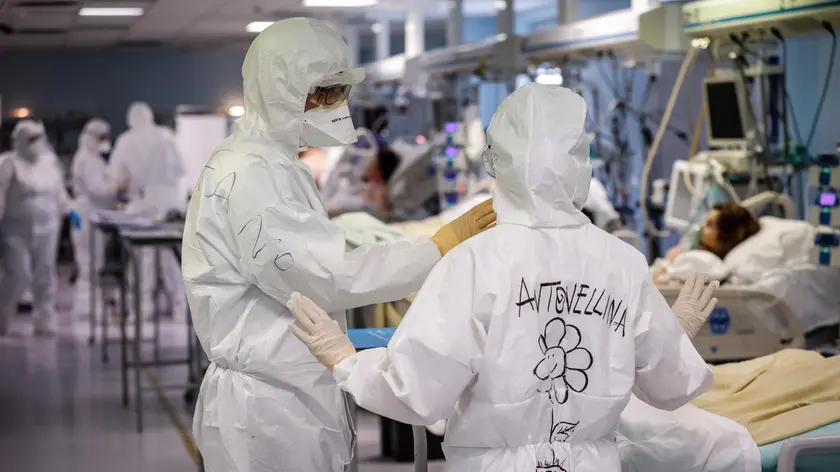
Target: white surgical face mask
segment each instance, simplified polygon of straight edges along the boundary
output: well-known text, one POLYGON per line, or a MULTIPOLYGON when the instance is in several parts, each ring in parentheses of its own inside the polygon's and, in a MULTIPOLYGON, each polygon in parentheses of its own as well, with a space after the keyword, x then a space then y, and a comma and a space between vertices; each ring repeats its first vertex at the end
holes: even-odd
POLYGON ((111 149, 111 145, 110 141, 101 141, 97 146, 97 151, 101 154, 105 154, 109 153, 111 149))
POLYGON ((337 108, 316 108, 305 112, 301 139, 300 150, 305 150, 311 148, 319 148, 356 143, 357 135, 350 114, 349 106, 345 104, 337 108))
POLYGON ((50 150, 45 138, 41 137, 36 141, 30 144, 28 143, 23 145, 18 152, 21 157, 28 161, 33 162, 37 160, 41 155, 49 152, 50 150))

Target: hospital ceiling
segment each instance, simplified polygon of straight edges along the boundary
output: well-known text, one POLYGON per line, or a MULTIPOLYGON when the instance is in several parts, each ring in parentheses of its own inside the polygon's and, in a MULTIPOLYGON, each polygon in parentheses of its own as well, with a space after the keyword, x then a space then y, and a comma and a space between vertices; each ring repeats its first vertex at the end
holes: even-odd
MULTIPOLYGON (((402 30, 404 13, 407 8, 421 8, 425 11, 427 29, 439 29, 443 35, 449 0, 380 0, 376 7, 360 8, 304 8, 301 0, 37 0, 0 0, 0 49, 36 48, 41 49, 72 48, 105 48, 118 46, 203 45, 219 45, 244 46, 254 35, 245 31, 246 24, 255 21, 268 21, 297 16, 314 16, 342 25, 355 25, 367 32, 376 21, 389 21, 392 33, 402 30), (144 9, 141 17, 79 16, 81 7, 138 7, 144 9)), ((477 16, 494 15, 500 0, 464 0, 465 14, 477 16)), ((514 0, 517 11, 539 8, 558 0, 514 0)))

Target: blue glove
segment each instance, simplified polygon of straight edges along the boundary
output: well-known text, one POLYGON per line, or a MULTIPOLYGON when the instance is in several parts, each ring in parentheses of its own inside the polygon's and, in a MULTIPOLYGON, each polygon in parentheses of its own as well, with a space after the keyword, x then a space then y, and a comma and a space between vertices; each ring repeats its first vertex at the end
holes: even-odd
POLYGON ((82 226, 82 221, 80 216, 76 210, 71 210, 68 215, 69 218, 72 224, 75 229, 80 230, 82 226))

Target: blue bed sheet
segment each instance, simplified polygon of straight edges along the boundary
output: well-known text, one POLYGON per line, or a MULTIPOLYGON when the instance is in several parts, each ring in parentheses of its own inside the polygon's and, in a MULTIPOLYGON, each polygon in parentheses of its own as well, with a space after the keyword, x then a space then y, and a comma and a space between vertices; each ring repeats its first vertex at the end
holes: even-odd
MULTIPOLYGON (((840 471, 840 451, 830 451, 825 452, 811 452, 800 454, 796 467, 796 472, 835 472, 840 471)), ((759 447, 761 458, 762 468, 762 472, 775 472, 777 467, 778 458, 781 446, 784 440, 782 440, 759 447)), ((819 436, 840 435, 840 422, 836 422, 799 435, 800 436, 819 436)))

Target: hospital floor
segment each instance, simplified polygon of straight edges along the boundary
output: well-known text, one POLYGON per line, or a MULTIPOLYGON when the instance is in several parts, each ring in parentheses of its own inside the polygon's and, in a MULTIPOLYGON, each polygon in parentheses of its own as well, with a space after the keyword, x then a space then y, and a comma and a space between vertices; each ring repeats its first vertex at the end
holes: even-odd
MULTIPOLYGON (((31 319, 27 316, 17 316, 12 326, 15 336, 0 339, 0 470, 12 472, 51 472, 58 469, 68 472, 108 471, 135 472, 161 471, 172 472, 193 472, 199 469, 190 451, 192 440, 189 435, 192 413, 182 399, 183 389, 172 390, 162 396, 150 389, 144 393, 144 433, 136 432, 133 402, 128 410, 121 405, 118 347, 114 344, 110 363, 101 363, 99 346, 92 348, 87 345, 87 321, 73 318, 67 311, 72 299, 72 290, 65 278, 60 287, 58 303, 60 311, 58 335, 51 339, 34 338, 31 333, 31 319)), ((357 421, 361 472, 409 472, 413 464, 397 464, 379 458, 379 421, 371 414, 361 414, 357 421)), ((169 322, 162 329, 162 357, 182 355, 186 333, 184 323, 169 322)), ((186 367, 172 367, 153 371, 163 385, 185 382, 186 367)), ((435 472, 443 471, 443 463, 431 463, 429 470, 435 472)))

